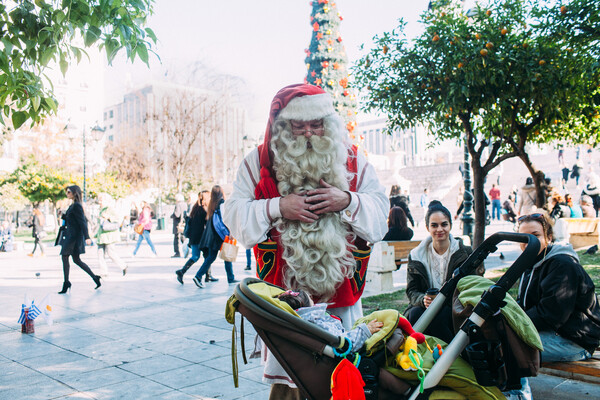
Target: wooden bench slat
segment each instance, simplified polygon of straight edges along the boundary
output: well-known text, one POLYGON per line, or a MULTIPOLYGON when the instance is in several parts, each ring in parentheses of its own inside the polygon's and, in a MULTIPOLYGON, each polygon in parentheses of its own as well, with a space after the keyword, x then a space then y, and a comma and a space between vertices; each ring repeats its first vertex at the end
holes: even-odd
POLYGON ((394 255, 396 264, 398 267, 402 264, 406 264, 408 262, 408 258, 410 251, 419 245, 422 241, 387 241, 388 245, 394 246, 394 255))
POLYGON ((590 359, 589 360, 583 361, 564 363, 543 363, 541 367, 548 369, 552 369, 570 372, 575 374, 579 374, 592 376, 600 378, 600 360, 590 359))

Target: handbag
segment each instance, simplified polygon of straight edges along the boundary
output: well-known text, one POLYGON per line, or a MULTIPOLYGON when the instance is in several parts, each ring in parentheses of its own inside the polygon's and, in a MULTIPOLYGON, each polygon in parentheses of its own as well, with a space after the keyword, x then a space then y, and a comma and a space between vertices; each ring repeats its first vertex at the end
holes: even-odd
POLYGON ((218 209, 213 213, 212 220, 213 226, 215 230, 219 237, 224 241, 225 237, 229 236, 230 234, 229 230, 223 222, 220 214, 220 210, 218 209))
POLYGON ((119 229, 119 224, 115 222, 111 222, 108 220, 104 220, 102 224, 101 225, 102 231, 106 232, 110 232, 115 231, 119 229))
POLYGON ((136 223, 134 226, 134 230, 136 234, 142 235, 144 231, 144 226, 142 224, 136 223))
POLYGON ((61 247, 64 240, 65 239, 64 234, 66 230, 65 226, 60 226, 58 231, 57 236, 55 240, 55 246, 61 245, 61 247))
POLYGON ((225 261, 227 261, 232 262, 236 260, 238 251, 238 246, 235 245, 231 243, 225 242, 223 242, 219 255, 219 257, 225 261))

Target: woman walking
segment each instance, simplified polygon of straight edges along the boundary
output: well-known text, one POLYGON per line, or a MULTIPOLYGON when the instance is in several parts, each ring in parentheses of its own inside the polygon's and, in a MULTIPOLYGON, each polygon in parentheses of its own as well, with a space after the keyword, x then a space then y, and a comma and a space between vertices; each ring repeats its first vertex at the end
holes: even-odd
MULTIPOLYGON (((202 280, 202 276, 206 274, 211 265, 215 260, 225 237, 229 233, 221 231, 224 226, 221 216, 220 207, 224 202, 224 196, 220 186, 216 185, 212 187, 211 196, 207 212, 207 221, 205 229, 199 244, 199 248, 203 250, 206 249, 206 254, 204 262, 193 279, 194 283, 200 288, 203 288, 202 280)), ((224 261, 228 283, 233 283, 238 282, 233 275, 232 263, 228 261, 224 261)))
POLYGON ((111 207, 112 199, 108 194, 104 193, 99 196, 99 202, 100 210, 98 220, 97 245, 98 245, 98 260, 101 270, 102 276, 108 276, 108 271, 106 261, 106 256, 110 257, 115 264, 121 269, 123 277, 127 272, 127 266, 115 251, 115 244, 120 241, 121 235, 119 230, 120 226, 120 219, 115 210, 111 207))
POLYGON ((137 223, 142 226, 143 230, 141 234, 138 234, 138 239, 135 248, 133 252, 133 256, 135 257, 143 239, 145 239, 152 251, 155 258, 157 255, 156 250, 150 237, 150 233, 152 228, 152 219, 151 208, 148 203, 144 201, 142 204, 142 210, 139 216, 137 223))
POLYGON ((81 259, 79 255, 85 253, 85 244, 92 244, 89 236, 87 222, 81 202, 82 200, 82 193, 80 187, 75 184, 66 188, 66 192, 67 198, 73 202, 62 217, 64 221, 64 230, 62 234, 61 249, 61 253, 63 268, 64 280, 62 289, 58 294, 65 294, 71 287, 71 283, 69 279, 70 268, 69 257, 71 255, 72 261, 88 274, 92 278, 96 285, 95 289, 101 287, 100 276, 94 274, 87 264, 85 264, 81 259))
MULTIPOLYGON (((175 271, 177 279, 183 285, 183 276, 194 263, 198 261, 201 252, 200 243, 207 221, 207 212, 203 206, 203 192, 198 193, 198 198, 190 213, 189 219, 186 224, 186 231, 184 232, 189 240, 189 245, 192 251, 192 256, 181 269, 175 271)), ((206 260, 206 251, 204 251, 204 256, 206 260)))
POLYGON ((42 256, 44 256, 44 248, 42 243, 42 239, 46 237, 46 233, 44 230, 45 218, 42 212, 37 207, 33 209, 32 221, 30 226, 32 227, 32 236, 34 239, 34 247, 31 253, 28 254, 28 256, 33 257, 38 247, 39 247, 42 256))

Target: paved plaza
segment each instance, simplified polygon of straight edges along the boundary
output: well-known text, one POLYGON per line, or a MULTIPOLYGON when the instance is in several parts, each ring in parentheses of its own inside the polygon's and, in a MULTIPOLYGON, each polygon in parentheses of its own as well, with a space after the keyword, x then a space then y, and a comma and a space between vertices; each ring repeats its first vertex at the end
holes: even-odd
MULTIPOLYGON (((99 290, 94 290, 94 283, 76 266, 71 266, 72 291, 66 295, 56 295, 62 284, 62 270, 57 248, 50 248, 44 258, 31 258, 26 256, 32 244, 25 244, 25 252, 0 253, 0 386, 0 400, 12 399, 268 399, 269 387, 261 383, 262 369, 258 360, 250 360, 248 365, 243 365, 238 342, 238 359, 240 366, 239 388, 234 387, 231 369, 231 326, 224 319, 225 303, 235 287, 227 284, 222 260, 213 264, 213 273, 220 281, 206 284, 204 289, 198 289, 191 279, 199 264, 190 269, 183 286, 176 281, 174 271, 184 263, 184 258, 172 259, 171 234, 152 233, 160 257, 151 259, 148 246, 144 243, 136 258, 131 258, 132 244, 119 244, 118 251, 130 266, 125 278, 117 267, 109 262, 109 275, 99 290), (36 319, 35 334, 22 334, 17 321, 24 295, 40 300, 48 293, 52 293, 54 325, 49 327, 40 316, 36 319)), ((545 376, 532 379, 534 395, 549 399, 575 394, 600 398, 597 386, 545 376)), ((242 252, 234 266, 235 277, 240 280, 252 274, 244 270, 245 258, 242 252)), ((96 247, 89 247, 82 258, 97 273, 96 247)), ((250 324, 245 324, 247 352, 253 348, 254 333, 250 324)), ((519 253, 513 246, 504 248, 507 264, 519 253)), ((403 286, 405 271, 403 267, 394 278, 396 286, 403 286)), ((501 266, 500 261, 494 261, 496 266, 501 266)))

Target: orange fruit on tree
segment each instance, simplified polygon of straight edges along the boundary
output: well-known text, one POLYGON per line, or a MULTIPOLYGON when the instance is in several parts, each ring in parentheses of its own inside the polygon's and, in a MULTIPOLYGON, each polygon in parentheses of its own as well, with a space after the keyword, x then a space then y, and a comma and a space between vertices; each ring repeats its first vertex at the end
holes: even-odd
POLYGON ((484 57, 488 55, 488 50, 484 48, 485 49, 481 49, 480 52, 481 56, 485 56, 484 57))
POLYGON ((489 42, 485 44, 486 48, 491 50, 494 46, 492 42, 489 42))
POLYGON ((546 64, 546 61, 542 59, 542 60, 539 61, 539 65, 542 66, 546 64))
POLYGON ((487 16, 489 16, 493 13, 492 12, 491 10, 487 10, 486 13, 487 16))
POLYGON ((457 66, 459 68, 461 68, 465 65, 461 62, 459 62, 457 66))
POLYGON ((387 53, 389 49, 390 48, 386 45, 384 45, 382 51, 383 49, 383 53, 386 54, 387 54, 387 53))
POLYGON ((566 6, 561 6, 560 10, 561 14, 564 14, 562 15, 566 14, 567 8, 566 10, 566 6))
POLYGON ((508 29, 504 28, 501 30, 501 34, 504 35, 506 35, 508 33, 508 29))
POLYGON ((433 42, 436 42, 440 40, 439 34, 438 36, 436 33, 432 39, 433 42))
POLYGON ((481 37, 482 36, 478 33, 476 33, 475 36, 475 38, 479 40, 481 37))
POLYGON ((525 50, 528 46, 528 43, 526 42, 523 43, 523 47, 525 50))

